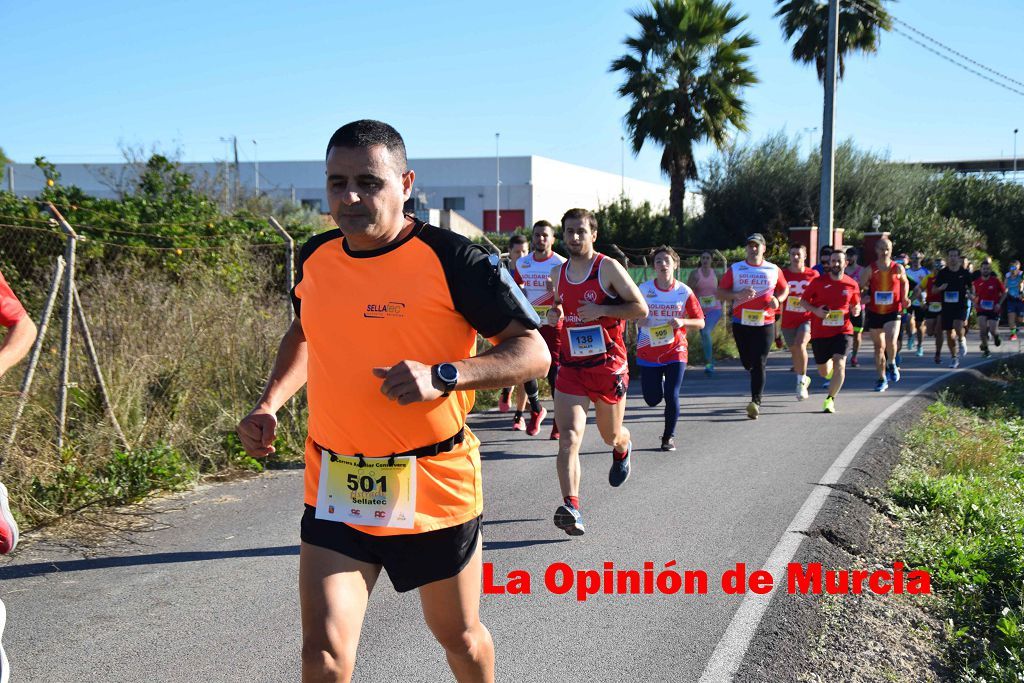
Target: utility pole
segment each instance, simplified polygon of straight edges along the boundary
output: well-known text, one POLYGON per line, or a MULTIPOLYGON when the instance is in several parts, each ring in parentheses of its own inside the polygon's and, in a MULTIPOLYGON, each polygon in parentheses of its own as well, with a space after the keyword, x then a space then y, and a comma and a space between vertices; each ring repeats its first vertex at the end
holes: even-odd
MULTIPOLYGON (((1021 128, 1014 128, 1014 180, 1017 180, 1017 132, 1021 128)), ((14 181, 11 179, 10 188, 12 194, 14 190, 14 181)), ((14 169, 11 169, 12 174, 14 169)))
MULTIPOLYGON (((230 171, 229 167, 230 147, 227 147, 224 162, 224 192, 224 207, 225 211, 230 211, 230 171)), ((231 138, 225 137, 220 137, 220 140, 226 144, 231 142, 231 138)))
POLYGON ((822 154, 818 238, 818 245, 832 245, 834 186, 834 154, 835 150, 834 137, 836 87, 837 82, 838 26, 839 0, 829 0, 828 46, 824 84, 824 104, 821 147, 822 154))
POLYGON ((501 232, 500 217, 500 187, 501 183, 500 176, 500 154, 499 149, 500 133, 495 133, 496 143, 496 222, 496 232, 501 232))
POLYGON ((253 139, 252 141, 254 148, 254 187, 256 196, 258 197, 260 193, 260 185, 258 155, 258 145, 257 140, 253 139))
POLYGON ((236 201, 240 198, 241 194, 240 166, 239 162, 238 143, 237 136, 233 135, 232 137, 232 141, 234 156, 235 182, 235 191, 236 201))
POLYGON ((9 192, 13 195, 15 191, 15 187, 14 178, 15 174, 14 173, 13 163, 7 167, 8 173, 8 186, 9 192))

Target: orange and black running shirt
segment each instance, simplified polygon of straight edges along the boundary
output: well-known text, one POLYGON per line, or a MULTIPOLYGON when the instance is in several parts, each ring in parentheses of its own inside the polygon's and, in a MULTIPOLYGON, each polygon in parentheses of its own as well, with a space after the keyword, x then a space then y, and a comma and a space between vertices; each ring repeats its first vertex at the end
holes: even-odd
MULTIPOLYGON (((474 391, 456 391, 444 398, 402 406, 380 392, 382 381, 371 372, 409 359, 428 365, 461 360, 475 355, 477 332, 488 338, 499 334, 515 319, 528 328, 536 328, 526 312, 521 312, 505 293, 485 251, 460 235, 416 221, 407 237, 379 250, 351 252, 338 228, 312 237, 301 251, 298 278, 291 297, 308 345, 307 390, 309 410, 304 501, 309 506, 316 506, 322 456, 318 445, 338 454, 385 457, 442 442, 462 430, 474 400, 474 391)), ((466 428, 464 441, 449 452, 417 459, 416 515, 413 529, 351 525, 374 536, 419 533, 463 524, 482 514, 482 489, 478 439, 466 428)))

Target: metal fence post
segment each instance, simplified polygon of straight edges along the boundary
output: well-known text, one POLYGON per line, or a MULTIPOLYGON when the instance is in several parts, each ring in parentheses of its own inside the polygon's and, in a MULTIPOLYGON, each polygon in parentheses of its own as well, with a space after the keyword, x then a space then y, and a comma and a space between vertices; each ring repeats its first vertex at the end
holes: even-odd
MULTIPOLYGON (((289 234, 273 216, 268 218, 268 222, 282 237, 286 243, 286 265, 285 269, 287 293, 290 295, 295 284, 294 280, 295 274, 295 244, 293 239, 289 234)), ((294 320, 294 308, 289 300, 288 306, 289 316, 289 326, 294 320)))
POLYGON ((9 452, 15 441, 20 421, 27 403, 35 372, 55 303, 58 291, 65 268, 64 258, 58 256, 56 262, 54 273, 45 305, 39 319, 37 336, 30 353, 25 374, 21 385, 19 399, 6 445, 9 452))
POLYGON ((108 391, 101 370, 98 357, 87 322, 81 300, 76 286, 72 284, 75 308, 79 325, 81 329, 85 346, 94 374, 95 379, 100 390, 102 402, 112 424, 126 451, 131 451, 131 447, 115 415, 108 391))
POLYGON ((67 236, 65 256, 64 286, 62 306, 62 324, 61 367, 59 381, 57 415, 57 447, 59 452, 63 449, 67 410, 67 398, 71 340, 73 321, 74 283, 76 248, 78 236, 62 215, 52 203, 47 203, 46 207, 56 220, 67 236))

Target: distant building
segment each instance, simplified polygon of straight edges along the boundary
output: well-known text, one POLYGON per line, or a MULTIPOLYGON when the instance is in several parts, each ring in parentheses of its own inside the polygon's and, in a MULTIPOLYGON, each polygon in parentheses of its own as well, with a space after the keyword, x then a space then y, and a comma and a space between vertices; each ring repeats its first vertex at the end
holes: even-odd
MULTIPOLYGON (((635 203, 649 202, 657 209, 668 208, 669 186, 638 180, 538 156, 500 158, 500 227, 497 222, 496 199, 496 166, 494 158, 410 159, 409 165, 416 173, 413 196, 406 209, 430 216, 442 216, 461 232, 473 232, 473 227, 489 232, 514 230, 542 219, 557 223, 567 209, 575 207, 591 208, 610 203, 623 194, 635 203)), ((323 161, 260 161, 259 166, 259 189, 261 193, 279 199, 288 198, 321 212, 328 211, 323 161)), ((126 164, 56 164, 63 184, 77 186, 93 196, 113 198, 132 185, 133 166, 126 164)), ((227 172, 232 188, 237 181, 247 194, 255 191, 254 163, 226 166, 222 163, 184 163, 180 164, 201 183, 220 178, 220 186, 227 172)), ((32 164, 13 164, 13 189, 18 195, 35 196, 44 188, 45 180, 40 170, 32 164)), ((686 207, 688 214, 702 211, 701 197, 687 192, 686 207)))

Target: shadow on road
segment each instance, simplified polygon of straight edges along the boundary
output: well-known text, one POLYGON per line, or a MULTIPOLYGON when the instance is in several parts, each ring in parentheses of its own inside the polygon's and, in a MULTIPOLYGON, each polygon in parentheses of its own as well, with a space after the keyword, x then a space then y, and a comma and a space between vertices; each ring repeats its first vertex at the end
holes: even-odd
POLYGON ((145 555, 123 556, 52 562, 43 562, 20 565, 10 565, 0 569, 0 579, 14 579, 77 571, 146 565, 178 563, 239 558, 289 556, 299 554, 299 545, 271 547, 217 551, 199 551, 160 553, 145 555))
POLYGON ((545 539, 512 541, 484 541, 484 551, 491 551, 513 549, 539 545, 558 544, 572 541, 568 538, 563 539, 545 539))

